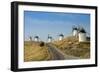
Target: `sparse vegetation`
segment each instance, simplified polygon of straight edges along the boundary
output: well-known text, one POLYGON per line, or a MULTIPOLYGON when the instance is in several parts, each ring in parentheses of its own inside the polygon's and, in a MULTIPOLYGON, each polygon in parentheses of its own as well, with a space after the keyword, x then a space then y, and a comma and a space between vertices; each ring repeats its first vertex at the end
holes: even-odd
POLYGON ((90 42, 89 41, 83 42, 79 42, 77 37, 75 37, 69 36, 71 37, 64 38, 64 39, 60 41, 56 41, 53 43, 56 47, 62 51, 67 55, 70 55, 81 58, 90 58, 90 42))
MULTIPOLYGON (((78 42, 78 37, 77 37, 69 36, 71 37, 67 37, 62 40, 55 41, 51 43, 53 45, 59 49, 64 53, 67 55, 80 58, 81 59, 85 59, 90 58, 90 41, 82 42, 78 42)), ((27 41, 25 41, 24 44, 24 60, 25 62, 34 61, 41 61, 52 60, 52 59, 54 55, 55 54, 51 52, 53 51, 49 51, 48 48, 49 48, 46 43, 42 42, 27 41)))
POLYGON ((45 42, 35 42, 31 41, 33 42, 27 41, 25 41, 25 45, 23 46, 25 46, 24 51, 24 60, 25 62, 32 61, 38 61, 47 60, 51 59, 51 56, 49 52, 48 51, 48 47, 43 43, 45 42))
POLYGON ((40 47, 44 46, 44 42, 41 42, 40 45, 40 47))

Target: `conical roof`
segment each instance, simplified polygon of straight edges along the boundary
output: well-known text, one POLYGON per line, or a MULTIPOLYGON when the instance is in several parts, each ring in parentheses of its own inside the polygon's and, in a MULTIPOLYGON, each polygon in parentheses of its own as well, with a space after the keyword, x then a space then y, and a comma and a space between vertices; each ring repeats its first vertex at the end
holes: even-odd
POLYGON ((48 39, 52 39, 53 38, 49 35, 51 34, 48 34, 48 39))
POLYGON ((62 34, 58 35, 63 37, 65 35, 62 34))
POLYGON ((86 33, 85 29, 81 28, 83 29, 79 29, 79 32, 82 33, 86 33))
POLYGON ((34 38, 39 38, 39 36, 35 36, 34 38))
POLYGON ((48 36, 48 39, 52 39, 52 37, 50 36, 48 36))
POLYGON ((74 30, 78 30, 75 26, 73 29, 74 30))

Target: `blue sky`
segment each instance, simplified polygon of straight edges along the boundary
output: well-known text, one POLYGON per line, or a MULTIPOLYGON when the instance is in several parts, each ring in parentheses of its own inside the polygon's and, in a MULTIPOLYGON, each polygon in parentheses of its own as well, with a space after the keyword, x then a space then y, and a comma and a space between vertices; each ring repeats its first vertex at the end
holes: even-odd
POLYGON ((90 16, 89 14, 75 13, 67 13, 51 12, 45 12, 29 11, 24 11, 24 29, 25 27, 24 32, 25 40, 26 40, 30 37, 28 36, 33 36, 33 38, 36 34, 37 35, 39 36, 41 40, 46 41, 47 39, 48 34, 49 34, 54 38, 52 39, 57 39, 59 34, 61 33, 65 35, 63 36, 67 36, 72 35, 72 26, 74 25, 78 26, 79 25, 83 26, 88 33, 90 33, 90 16))

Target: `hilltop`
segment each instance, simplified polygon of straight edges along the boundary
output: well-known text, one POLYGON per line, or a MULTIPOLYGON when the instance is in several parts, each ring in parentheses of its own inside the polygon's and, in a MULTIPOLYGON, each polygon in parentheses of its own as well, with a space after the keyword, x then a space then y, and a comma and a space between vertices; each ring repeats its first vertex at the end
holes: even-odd
POLYGON ((53 44, 59 49, 65 53, 65 54, 70 55, 84 59, 82 58, 90 58, 90 41, 83 42, 79 42, 78 37, 72 36, 68 36, 70 37, 65 37, 65 38, 59 41, 59 40, 54 41, 53 44))

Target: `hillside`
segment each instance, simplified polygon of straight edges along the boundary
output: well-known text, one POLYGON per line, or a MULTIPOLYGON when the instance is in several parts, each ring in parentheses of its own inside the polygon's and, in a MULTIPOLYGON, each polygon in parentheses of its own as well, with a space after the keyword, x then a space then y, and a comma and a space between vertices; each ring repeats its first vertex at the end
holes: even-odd
POLYGON ((27 41, 23 42, 25 43, 24 46, 24 60, 25 62, 32 61, 38 61, 47 60, 51 59, 51 55, 48 50, 48 47, 44 44, 41 42, 27 41))
POLYGON ((90 58, 90 42, 89 41, 83 42, 78 42, 78 38, 73 36, 68 36, 70 37, 67 37, 60 41, 58 40, 53 42, 53 43, 56 47, 62 51, 67 55, 70 55, 84 59, 82 58, 90 58))

